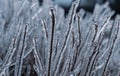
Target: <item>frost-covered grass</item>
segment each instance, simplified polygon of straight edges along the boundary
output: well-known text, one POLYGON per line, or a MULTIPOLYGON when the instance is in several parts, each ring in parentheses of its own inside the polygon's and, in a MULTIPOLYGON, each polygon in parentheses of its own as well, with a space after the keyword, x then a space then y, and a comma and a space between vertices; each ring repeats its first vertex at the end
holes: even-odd
POLYGON ((38 1, 36 0, 0 0, 0 76, 119 76, 120 74, 120 38, 120 30, 119 32, 120 26, 120 17, 118 14, 114 19, 110 18, 114 15, 114 11, 110 10, 108 2, 103 5, 96 5, 93 13, 86 12, 85 10, 81 9, 76 14, 76 10, 79 4, 79 0, 77 0, 73 2, 70 11, 69 9, 69 13, 65 18, 64 14, 65 16, 64 10, 60 7, 56 5, 55 5, 49 0, 44 0, 43 6, 39 6, 38 1))

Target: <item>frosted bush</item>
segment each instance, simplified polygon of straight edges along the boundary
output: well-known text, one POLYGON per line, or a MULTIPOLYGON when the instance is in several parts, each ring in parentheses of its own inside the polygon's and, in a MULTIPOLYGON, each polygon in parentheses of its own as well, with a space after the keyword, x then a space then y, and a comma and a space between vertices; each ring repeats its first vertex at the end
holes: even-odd
POLYGON ((81 9, 77 13, 76 10, 80 3, 79 0, 77 0, 73 2, 70 11, 69 9, 69 13, 65 18, 65 14, 63 9, 57 5, 53 4, 50 0, 44 0, 42 6, 39 6, 39 2, 36 0, 0 0, 0 76, 119 76, 120 74, 120 58, 119 60, 120 54, 120 46, 119 48, 120 42, 120 30, 119 32, 120 26, 120 16, 118 15, 114 18, 111 17, 114 15, 114 11, 112 11, 109 7, 109 3, 106 2, 106 3, 102 5, 96 4, 95 8, 93 13, 86 12, 85 10, 81 9))

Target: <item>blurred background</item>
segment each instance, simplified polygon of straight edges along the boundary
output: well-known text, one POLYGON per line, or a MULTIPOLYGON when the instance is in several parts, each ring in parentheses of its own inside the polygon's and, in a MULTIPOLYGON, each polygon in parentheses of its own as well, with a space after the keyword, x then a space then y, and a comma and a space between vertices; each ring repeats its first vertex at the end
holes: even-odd
MULTIPOLYGON (((82 8, 86 10, 87 11, 92 12, 96 3, 101 4, 106 3, 104 2, 109 2, 110 4, 111 9, 115 10, 117 12, 115 13, 120 13, 120 0, 80 0, 80 5, 78 9, 82 8)), ((57 4, 65 9, 65 12, 68 13, 69 7, 70 9, 71 3, 75 0, 51 0, 56 4, 57 4)), ((40 1, 40 5, 42 5, 42 2, 45 0, 38 0, 40 1)))

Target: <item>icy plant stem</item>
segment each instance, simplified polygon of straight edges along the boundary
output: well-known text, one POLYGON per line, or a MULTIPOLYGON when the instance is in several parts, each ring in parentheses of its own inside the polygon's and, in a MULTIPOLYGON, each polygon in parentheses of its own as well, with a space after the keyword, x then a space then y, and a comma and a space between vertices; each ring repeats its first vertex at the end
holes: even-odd
POLYGON ((105 66, 103 70, 102 76, 104 76, 107 68, 107 66, 112 55, 114 47, 115 47, 115 45, 117 38, 119 30, 119 22, 116 28, 117 30, 116 31, 115 38, 114 38, 112 46, 109 50, 110 50, 109 53, 109 54, 106 60, 105 66))
POLYGON ((51 9, 51 13, 52 25, 52 31, 50 43, 50 49, 49 53, 50 51, 49 58, 48 65, 49 63, 48 68, 48 76, 51 76, 51 68, 52 64, 51 66, 52 57, 53 45, 54 34, 55 26, 55 20, 54 9, 51 9))
POLYGON ((69 37, 71 33, 72 29, 72 25, 74 21, 75 16, 77 7, 78 7, 79 2, 77 3, 78 2, 74 2, 72 6, 72 11, 70 13, 70 19, 68 25, 69 25, 67 33, 66 33, 64 42, 62 48, 60 52, 59 60, 57 64, 56 70, 54 74, 54 76, 56 76, 58 71, 58 69, 60 65, 62 58, 66 48, 68 40, 69 40, 69 37))
POLYGON ((17 62, 15 68, 16 68, 15 72, 15 76, 21 76, 21 73, 23 60, 25 48, 24 49, 25 45, 25 41, 27 30, 27 26, 26 24, 23 31, 23 35, 21 36, 24 36, 20 39, 22 39, 21 44, 21 50, 20 48, 17 56, 18 57, 17 62))

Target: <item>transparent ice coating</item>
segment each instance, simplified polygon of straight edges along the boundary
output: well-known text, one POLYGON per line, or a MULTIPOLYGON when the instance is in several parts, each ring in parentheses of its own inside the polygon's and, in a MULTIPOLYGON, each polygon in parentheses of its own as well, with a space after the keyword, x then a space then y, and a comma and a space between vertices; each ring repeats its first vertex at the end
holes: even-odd
POLYGON ((109 4, 108 2, 102 5, 96 4, 95 8, 93 13, 87 12, 83 9, 80 9, 79 12, 76 12, 77 8, 80 4, 80 0, 76 0, 72 3, 71 7, 67 16, 65 16, 65 14, 64 9, 55 4, 50 0, 44 0, 42 6, 39 6, 39 4, 38 0, 0 0, 0 76, 56 76, 102 76, 106 75, 111 76, 119 76, 120 74, 120 58, 119 60, 120 54, 120 29, 120 15, 116 15, 115 18, 112 18, 115 12, 114 11, 110 9, 109 4))

